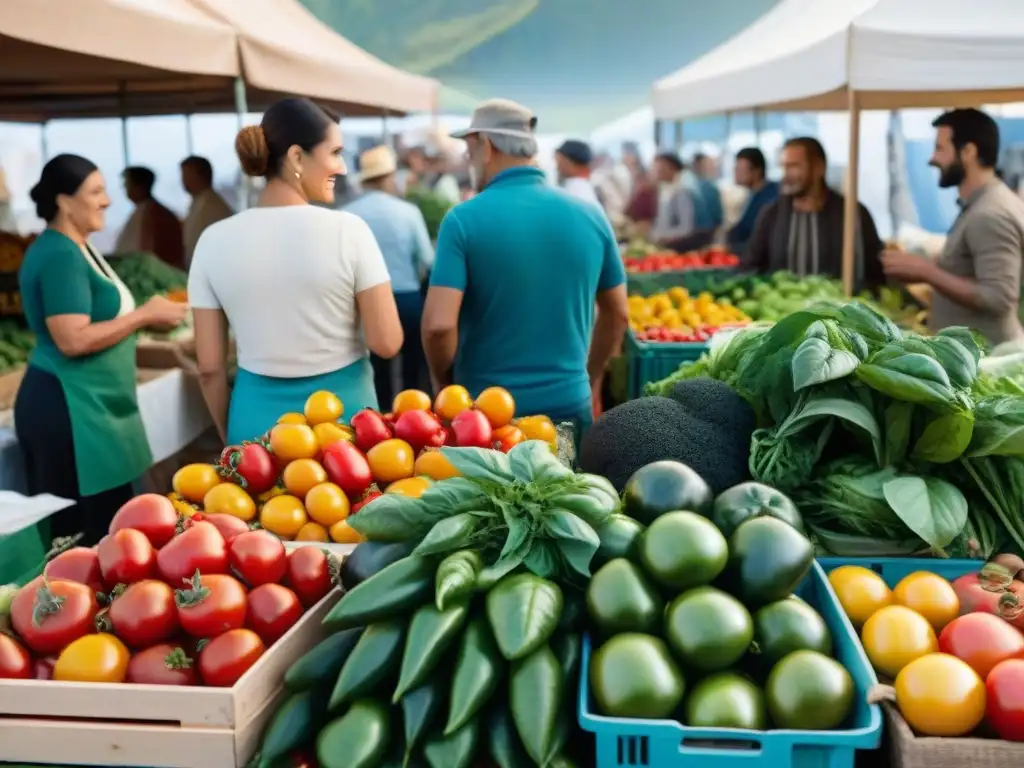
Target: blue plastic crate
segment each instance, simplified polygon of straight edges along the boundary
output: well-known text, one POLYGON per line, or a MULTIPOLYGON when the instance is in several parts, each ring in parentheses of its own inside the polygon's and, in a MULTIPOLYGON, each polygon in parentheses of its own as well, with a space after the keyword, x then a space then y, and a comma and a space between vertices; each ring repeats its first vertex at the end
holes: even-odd
POLYGON ((878 573, 889 586, 893 587, 907 575, 920 571, 925 571, 933 573, 951 581, 967 573, 979 571, 984 564, 984 560, 968 559, 923 558, 860 558, 822 557, 817 559, 826 574, 841 566, 850 565, 861 566, 878 573))
POLYGON ((627 398, 631 400, 643 396, 645 385, 663 379, 677 370, 683 363, 697 361, 708 349, 708 343, 669 342, 654 342, 650 343, 638 341, 631 330, 626 334, 625 353, 627 364, 627 398))
POLYGON ((589 687, 590 637, 584 637, 578 707, 580 727, 596 735, 597 768, 853 768, 856 750, 873 750, 879 747, 882 734, 882 713, 879 706, 866 704, 866 693, 876 682, 874 673, 851 625, 829 585, 824 571, 817 563, 796 592, 820 613, 832 633, 835 656, 851 674, 856 687, 855 707, 850 728, 838 731, 707 729, 687 727, 675 721, 610 718, 594 714, 589 687))

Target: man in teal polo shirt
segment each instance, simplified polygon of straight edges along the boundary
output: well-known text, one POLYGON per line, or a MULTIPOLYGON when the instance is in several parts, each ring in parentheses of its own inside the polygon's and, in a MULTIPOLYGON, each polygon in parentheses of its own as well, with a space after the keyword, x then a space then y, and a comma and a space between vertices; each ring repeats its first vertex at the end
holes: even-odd
POLYGON ((574 419, 583 428, 592 420, 592 396, 599 387, 607 362, 620 345, 628 320, 624 268, 613 232, 599 209, 547 184, 544 174, 536 165, 535 116, 523 106, 506 100, 489 100, 477 106, 468 129, 456 137, 466 138, 472 183, 479 194, 449 211, 441 225, 423 319, 422 336, 435 387, 462 383, 474 397, 487 386, 501 386, 512 392, 519 415, 544 413, 556 420, 574 419))

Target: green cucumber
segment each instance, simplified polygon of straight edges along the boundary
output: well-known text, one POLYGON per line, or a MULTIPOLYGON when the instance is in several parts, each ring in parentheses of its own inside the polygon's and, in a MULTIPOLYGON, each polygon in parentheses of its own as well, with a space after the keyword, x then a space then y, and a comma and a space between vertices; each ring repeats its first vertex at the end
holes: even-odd
POLYGON ((325 680, 336 679, 362 633, 362 628, 353 628, 330 635, 293 663, 285 674, 284 681, 285 687, 294 692, 304 691, 325 680))

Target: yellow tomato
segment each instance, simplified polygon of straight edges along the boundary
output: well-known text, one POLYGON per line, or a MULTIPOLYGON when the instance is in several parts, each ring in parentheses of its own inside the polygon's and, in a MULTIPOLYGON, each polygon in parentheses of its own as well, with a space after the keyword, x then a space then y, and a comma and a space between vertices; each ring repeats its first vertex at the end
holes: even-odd
POLYGON ((313 393, 305 402, 303 411, 305 422, 312 426, 324 423, 337 422, 343 414, 344 410, 343 404, 340 398, 332 392, 322 390, 313 393))
POLYGON ((413 410, 419 410, 428 411, 431 407, 431 400, 429 395, 419 390, 408 389, 400 392, 394 397, 392 405, 392 411, 396 417, 401 414, 413 410))
POLYGON ((523 433, 527 440, 539 440, 554 444, 557 439, 557 431, 551 419, 546 416, 540 415, 528 416, 517 419, 514 423, 523 433))
POLYGON ((456 477, 460 474, 451 463, 439 450, 424 450, 416 460, 414 466, 414 475, 428 477, 436 481, 456 477))
POLYGON ((307 513, 300 499, 287 494, 270 498, 263 506, 260 513, 260 523, 262 527, 282 538, 290 540, 295 537, 302 528, 308 521, 307 513))
POLYGON ((305 416, 301 413, 294 412, 290 412, 282 415, 277 422, 279 424, 289 424, 306 425, 307 423, 305 416))
POLYGON ((201 502, 209 490, 222 482, 221 478, 213 464, 193 463, 182 467, 174 473, 172 480, 172 487, 174 491, 187 501, 195 503, 201 502))
POLYGON ((255 503, 249 494, 239 486, 232 483, 220 483, 209 490, 203 498, 203 508, 207 513, 216 514, 228 514, 249 522, 255 517, 256 511, 255 503))
POLYGON ((277 460, 284 462, 288 462, 304 458, 314 458, 320 450, 316 436, 311 427, 304 424, 277 424, 270 430, 270 442, 271 450, 277 460))
POLYGON ((172 492, 166 496, 172 503, 177 513, 184 518, 189 518, 199 511, 199 507, 186 501, 178 494, 172 492))
POLYGON ((937 633, 959 615, 960 606, 958 597, 950 583, 941 577, 932 573, 921 571, 910 574, 902 579, 893 590, 893 601, 919 613, 929 622, 937 633))
POLYGON ((343 425, 329 422, 325 422, 314 425, 313 430, 321 450, 335 443, 343 441, 351 441, 353 436, 352 429, 343 425))
POLYGON ((447 421, 454 419, 458 414, 471 408, 473 404, 470 394, 466 388, 460 385, 451 385, 442 389, 438 394, 434 402, 434 412, 440 418, 447 421))
POLYGON ((901 605, 889 605, 877 611, 865 622, 861 635, 862 643, 869 659, 876 670, 892 679, 909 663, 926 655, 938 651, 937 639, 933 628, 923 616, 901 605))
POLYGON ((421 497, 425 491, 429 488, 432 483, 430 479, 422 477, 411 477, 395 481, 387 486, 384 492, 389 494, 393 494, 416 498, 421 497))
POLYGON ((120 683, 124 682, 130 657, 130 652, 121 640, 111 634, 98 633, 83 636, 66 646, 55 663, 53 671, 53 679, 58 681, 104 683, 120 683))
POLYGON ((412 476, 414 471, 414 453, 410 445, 401 439, 390 439, 381 442, 370 449, 367 454, 367 458, 373 478, 381 483, 389 483, 412 476))
POLYGON ((968 735, 981 723, 986 711, 986 690, 984 682, 970 666, 954 656, 934 652, 919 658, 906 665, 897 676, 895 681, 896 703, 901 713, 911 727, 920 735, 936 737, 959 737, 968 735))
POLYGON ((288 493, 300 499, 304 499, 309 491, 317 485, 327 480, 327 473, 320 463, 313 459, 296 459, 285 466, 281 478, 284 486, 288 493))
POLYGON ((307 494, 305 500, 306 511, 311 519, 325 528, 329 528, 336 523, 346 519, 350 512, 350 501, 342 489, 334 483, 324 482, 312 488, 307 494))
POLYGON ((481 392, 474 403, 475 407, 485 415, 494 429, 507 425, 512 421, 515 411, 515 402, 511 394, 506 390, 500 387, 489 387, 481 392))
POLYGON ((331 540, 336 543, 351 544, 357 544, 366 541, 350 524, 346 519, 338 522, 331 526, 329 532, 331 540))
POLYGON ((830 572, 829 581, 848 617, 855 627, 860 628, 869 617, 881 608, 890 605, 892 601, 891 591, 882 578, 875 572, 859 566, 842 566, 830 572))
POLYGON ((330 542, 328 530, 323 526, 315 522, 308 522, 299 530, 295 537, 295 541, 305 541, 326 542, 330 542))

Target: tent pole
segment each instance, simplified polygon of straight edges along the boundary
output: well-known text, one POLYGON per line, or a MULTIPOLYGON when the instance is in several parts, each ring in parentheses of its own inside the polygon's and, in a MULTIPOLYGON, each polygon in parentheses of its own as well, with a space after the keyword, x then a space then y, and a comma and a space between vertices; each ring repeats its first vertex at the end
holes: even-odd
POLYGON ((47 131, 48 121, 43 121, 40 126, 40 145, 42 164, 45 165, 49 156, 47 131))
POLYGON ((186 125, 186 146, 187 154, 191 157, 194 153, 194 138, 192 118, 192 114, 189 113, 184 116, 186 125))
POLYGON ((681 120, 676 120, 674 126, 674 148, 677 152, 681 150, 683 145, 684 136, 683 121, 681 120))
POLYGON ((856 262, 855 246, 858 221, 858 181, 859 159, 860 109, 859 94, 852 89, 848 89, 849 128, 849 148, 844 205, 843 249, 842 254, 842 274, 844 290, 847 296, 853 296, 856 262))
POLYGON ((125 168, 130 167, 130 162, 129 139, 127 117, 123 116, 121 118, 121 136, 122 142, 123 164, 125 168))
MULTIPOLYGON (((245 119, 248 112, 247 98, 245 80, 241 77, 235 78, 234 89, 236 109, 239 132, 244 126, 245 119)), ((236 210, 240 211, 248 208, 248 203, 250 184, 248 177, 242 173, 237 192, 237 203, 236 210)))
POLYGON ((662 122, 661 120, 655 119, 653 125, 653 131, 655 150, 658 151, 661 147, 660 138, 662 122))
POLYGON ((729 153, 730 141, 732 129, 733 113, 728 111, 725 116, 726 122, 722 150, 723 157, 729 153))
POLYGON ((761 142, 761 114, 760 110, 756 109, 753 112, 753 117, 755 137, 755 144, 759 146, 761 142))

